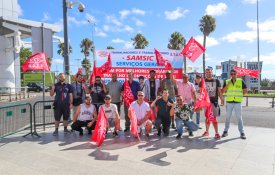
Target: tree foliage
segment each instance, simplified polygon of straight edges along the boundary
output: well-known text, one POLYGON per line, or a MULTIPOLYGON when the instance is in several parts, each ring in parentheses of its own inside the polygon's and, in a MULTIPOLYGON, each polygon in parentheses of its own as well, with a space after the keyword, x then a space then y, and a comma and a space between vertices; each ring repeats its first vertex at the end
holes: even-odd
POLYGON ((166 46, 170 49, 175 50, 179 50, 183 47, 185 43, 185 39, 182 34, 178 32, 175 32, 171 34, 171 38, 169 40, 168 46, 166 46))
POLYGON ((139 33, 133 38, 130 39, 133 41, 133 45, 135 49, 143 49, 148 46, 149 42, 147 40, 142 34, 139 33))

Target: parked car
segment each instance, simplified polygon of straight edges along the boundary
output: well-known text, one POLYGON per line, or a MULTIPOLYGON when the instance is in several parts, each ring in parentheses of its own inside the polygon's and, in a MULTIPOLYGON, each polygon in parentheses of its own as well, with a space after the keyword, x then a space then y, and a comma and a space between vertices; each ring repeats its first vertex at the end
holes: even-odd
MULTIPOLYGON (((33 91, 38 92, 43 91, 43 84, 41 83, 29 83, 27 84, 28 88, 28 91, 33 91)), ((45 86, 45 92, 48 92, 50 89, 48 86, 45 86)))

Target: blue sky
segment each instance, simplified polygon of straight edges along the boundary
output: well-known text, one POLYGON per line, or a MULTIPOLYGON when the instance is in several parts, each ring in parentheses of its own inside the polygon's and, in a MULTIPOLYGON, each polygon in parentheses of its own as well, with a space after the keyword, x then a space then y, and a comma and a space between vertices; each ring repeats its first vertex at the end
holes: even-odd
MULTIPOLYGON (((133 48, 131 40, 137 33, 141 33, 146 37, 149 42, 148 49, 158 48, 159 49, 166 49, 171 33, 176 31, 182 33, 187 40, 192 36, 202 43, 202 34, 199 29, 199 21, 203 15, 209 14, 215 17, 217 26, 215 31, 207 38, 206 65, 213 66, 220 65, 220 62, 230 59, 234 60, 238 59, 248 61, 257 60, 257 44, 256 21, 256 0, 227 0, 223 1, 211 0, 139 0, 121 0, 117 1, 105 0, 98 1, 92 0, 80 0, 86 7, 85 12, 79 13, 76 4, 73 9, 68 9, 68 28, 70 44, 73 46, 73 52, 70 56, 72 73, 75 73, 77 68, 80 64, 80 59, 83 59, 83 55, 80 51, 80 41, 86 37, 92 39, 92 32, 94 27, 94 40, 97 49, 105 49, 109 44, 116 49, 129 49, 133 48), (95 22, 95 26, 87 22, 87 18, 95 22)), ((263 67, 262 78, 275 79, 275 14, 274 10, 275 4, 275 0, 259 0, 260 43, 260 58, 264 63, 263 67)), ((62 6, 62 0, 47 1, 43 0, 18 0, 21 10, 21 18, 55 24, 60 26, 60 32, 55 35, 63 37, 62 6)), ((62 71, 63 69, 62 57, 56 53, 58 43, 54 43, 54 55, 52 69, 62 71)), ((196 67, 203 65, 201 56, 195 63, 187 62, 188 66, 196 67)), ((217 71, 218 75, 222 71, 217 71)))

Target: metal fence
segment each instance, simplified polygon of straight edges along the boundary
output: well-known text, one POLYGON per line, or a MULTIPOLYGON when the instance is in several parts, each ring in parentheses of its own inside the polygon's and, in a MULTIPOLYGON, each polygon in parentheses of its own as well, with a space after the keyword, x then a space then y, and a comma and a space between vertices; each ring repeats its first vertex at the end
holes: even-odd
POLYGON ((30 95, 28 91, 28 87, 15 88, 5 87, 0 87, 0 101, 2 101, 2 100, 11 102, 11 101, 15 100, 15 101, 28 98, 30 97, 30 95))
POLYGON ((8 135, 10 135, 20 131, 30 129, 30 133, 25 135, 25 136, 31 134, 32 134, 32 107, 30 103, 25 103, 23 104, 19 104, 3 106, 0 106, 0 138, 2 138, 8 135))

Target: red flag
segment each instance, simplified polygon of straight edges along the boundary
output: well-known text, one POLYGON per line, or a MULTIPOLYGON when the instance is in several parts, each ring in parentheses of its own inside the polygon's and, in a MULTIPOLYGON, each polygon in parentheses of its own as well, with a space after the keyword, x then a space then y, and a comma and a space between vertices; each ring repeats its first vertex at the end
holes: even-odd
POLYGON ((166 66, 164 67, 168 69, 173 67, 172 66, 170 63, 158 50, 154 49, 155 51, 156 59, 158 67, 159 66, 166 66))
POLYGON ((207 121, 208 124, 210 124, 210 122, 217 123, 216 117, 214 116, 212 108, 212 104, 210 104, 206 109, 205 114, 207 121))
POLYGON ((108 58, 106 63, 105 63, 99 68, 97 73, 100 75, 107 72, 111 69, 111 65, 112 66, 110 53, 109 52, 108 58))
MULTIPOLYGON (((78 68, 78 70, 76 74, 76 75, 74 75, 75 80, 77 78, 77 74, 78 75, 82 75, 82 68, 78 68)), ((86 82, 86 80, 83 76, 82 78, 82 82, 86 82)))
POLYGON ((29 70, 44 71, 44 70, 46 71, 50 71, 48 64, 48 59, 46 57, 45 53, 41 52, 42 53, 37 53, 28 58, 24 64, 23 63, 22 68, 23 72, 25 72, 29 70))
POLYGON ((140 137, 138 131, 137 118, 135 112, 133 108, 130 108, 131 116, 131 131, 133 135, 139 139, 140 139, 140 137))
POLYGON ((92 74, 90 76, 90 85, 91 85, 95 82, 96 70, 96 63, 94 60, 94 66, 93 67, 92 74))
POLYGON ((185 56, 187 57, 193 62, 206 50, 203 46, 192 37, 190 39, 184 48, 181 53, 185 56))
POLYGON ((106 132, 107 122, 107 118, 104 111, 102 107, 100 107, 97 121, 95 128, 95 129, 91 138, 91 140, 97 143, 97 144, 99 148, 102 144, 105 138, 106 132))
POLYGON ((237 76, 248 76, 256 78, 260 77, 259 76, 259 70, 252 70, 238 67, 234 66, 234 70, 238 71, 237 72, 237 76))
POLYGON ((156 116, 152 108, 151 107, 151 112, 150 119, 151 121, 155 121, 156 120, 156 116))
POLYGON ((128 107, 129 107, 132 102, 135 101, 134 95, 132 93, 131 89, 127 80, 125 80, 124 85, 123 97, 125 105, 128 107))

